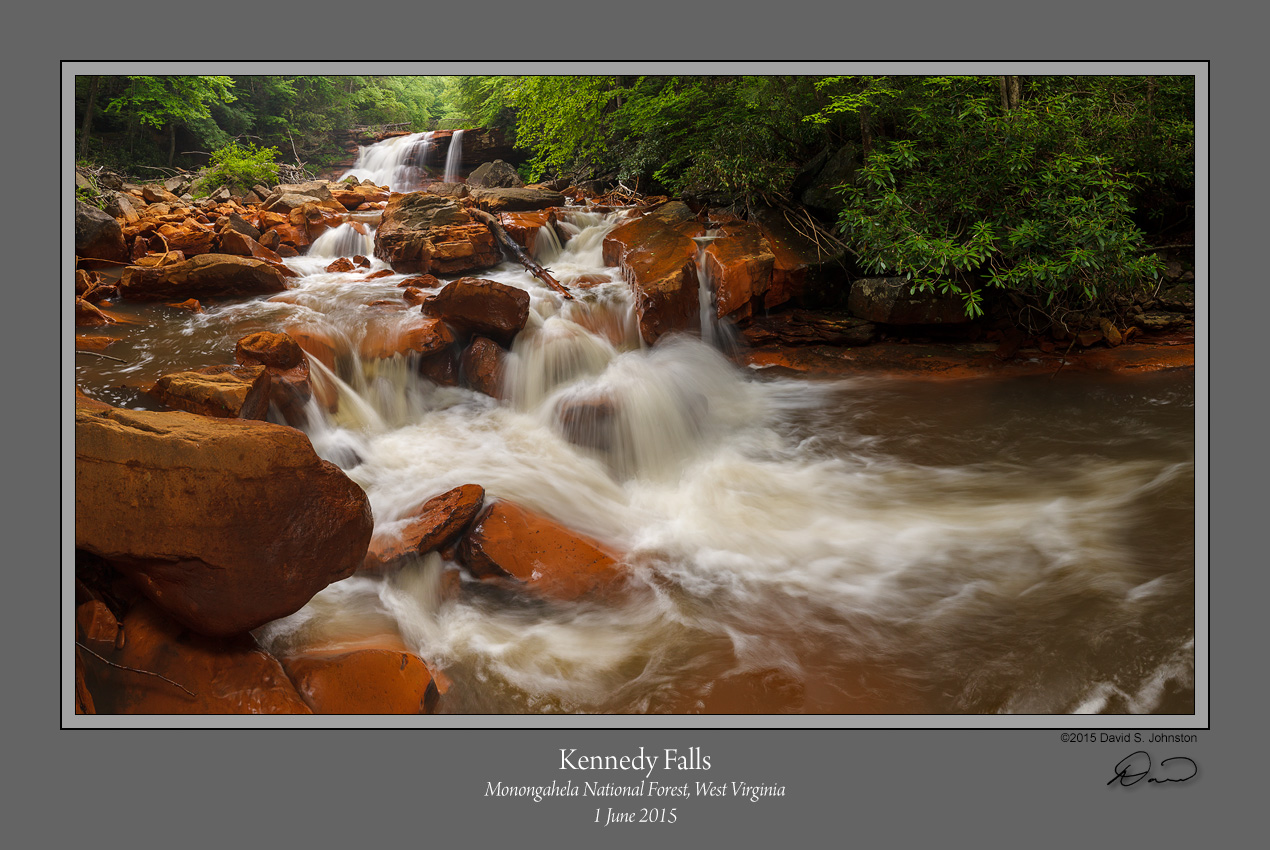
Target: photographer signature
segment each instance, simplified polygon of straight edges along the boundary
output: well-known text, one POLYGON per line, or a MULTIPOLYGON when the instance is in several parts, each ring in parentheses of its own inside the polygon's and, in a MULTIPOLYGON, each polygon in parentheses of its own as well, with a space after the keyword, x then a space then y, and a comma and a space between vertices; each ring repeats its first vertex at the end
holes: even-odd
MULTIPOLYGON (((1130 786, 1139 782, 1151 772, 1152 762, 1148 753, 1144 751, 1137 751, 1122 759, 1115 767, 1115 776, 1105 784, 1109 786, 1117 782, 1122 786, 1130 786)), ((1160 762, 1160 768, 1170 775, 1160 778, 1153 777, 1147 778, 1147 783, 1180 783, 1192 779, 1197 773, 1198 769, 1196 763, 1188 757, 1171 757, 1160 762)))

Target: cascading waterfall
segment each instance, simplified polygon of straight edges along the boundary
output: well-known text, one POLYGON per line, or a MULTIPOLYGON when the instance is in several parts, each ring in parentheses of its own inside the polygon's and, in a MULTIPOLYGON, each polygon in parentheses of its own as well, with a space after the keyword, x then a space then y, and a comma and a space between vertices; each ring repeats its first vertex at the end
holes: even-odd
POLYGON ((374 250, 375 229, 361 222, 348 221, 326 231, 317 237, 308 249, 307 256, 326 258, 351 257, 359 255, 370 257, 374 250))
POLYGON ((707 344, 712 346, 716 344, 718 320, 714 293, 709 271, 707 250, 711 242, 718 238, 719 233, 718 229, 709 229, 704 236, 693 237, 698 247, 696 258, 696 271, 698 280, 701 339, 707 344))
POLYGON ((359 147, 358 157, 353 167, 341 175, 341 180, 352 177, 362 180, 368 179, 377 185, 387 185, 391 191, 404 192, 417 190, 421 184, 432 148, 433 131, 391 138, 373 145, 359 147))
MULTIPOLYGON (((388 577, 356 575, 319 592, 303 610, 256 631, 262 646, 276 653, 350 635, 393 633, 453 682, 439 709, 459 713, 1057 713, 1081 711, 1186 713, 1194 703, 1194 376, 1164 374, 1115 383, 1084 375, 1039 382, 755 379, 720 352, 703 293, 701 334, 670 334, 649 347, 639 338, 631 289, 602 259, 602 241, 622 216, 569 208, 559 213, 563 245, 545 236, 538 250, 577 300, 566 301, 511 262, 479 274, 528 291, 532 315, 505 358, 503 400, 429 381, 410 356, 375 357, 373 340, 409 331, 420 312, 368 305, 401 299, 400 276, 325 272, 326 259, 366 245, 356 228, 335 228, 289 265, 301 275, 282 296, 206 308, 205 314, 169 317, 172 329, 140 330, 129 362, 77 363, 85 387, 144 383, 189 364, 194 351, 221 349, 252 329, 305 328, 334 351, 310 350, 315 392, 304 427, 319 454, 338 465, 368 493, 378 528, 391 528, 424 500, 465 483, 539 513, 620 552, 633 589, 621 598, 563 603, 516 595, 462 573, 463 594, 441 596, 440 571, 458 567, 434 552, 388 577)), ((395 160, 405 142, 395 139, 365 150, 358 162, 395 160)))
POLYGON ((462 141, 464 130, 454 130, 451 137, 446 159, 444 175, 444 182, 451 183, 460 182, 459 174, 462 157, 462 141))

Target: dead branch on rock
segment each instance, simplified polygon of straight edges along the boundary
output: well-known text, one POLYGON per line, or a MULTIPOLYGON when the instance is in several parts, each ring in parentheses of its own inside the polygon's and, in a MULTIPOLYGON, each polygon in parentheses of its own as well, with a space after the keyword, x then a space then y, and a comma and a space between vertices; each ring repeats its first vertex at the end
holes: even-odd
POLYGON ((474 217, 486 224, 489 229, 499 243, 504 248, 533 275, 545 284, 559 292, 568 300, 574 300, 574 296, 562 285, 556 281, 549 271, 530 258, 525 252, 506 232, 496 218, 491 214, 473 207, 468 210, 474 217))
POLYGON ((854 253, 846 243, 839 239, 818 223, 814 219, 808 211, 804 210, 795 211, 784 203, 777 204, 781 210, 785 220, 794 231, 815 245, 818 258, 825 257, 831 257, 844 252, 854 253), (822 240, 830 245, 829 247, 837 250, 827 250, 822 244, 822 240))
POLYGON ((197 698, 196 694, 178 683, 160 674, 154 672, 126 666, 118 664, 107 659, 92 650, 79 641, 75 641, 76 646, 103 662, 112 667, 123 670, 155 677, 160 679, 179 688, 192 697, 197 698))

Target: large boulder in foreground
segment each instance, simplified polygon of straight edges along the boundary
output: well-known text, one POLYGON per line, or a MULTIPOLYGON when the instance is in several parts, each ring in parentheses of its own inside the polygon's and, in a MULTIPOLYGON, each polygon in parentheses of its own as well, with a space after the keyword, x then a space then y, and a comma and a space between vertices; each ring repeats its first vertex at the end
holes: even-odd
POLYGON ((398 273, 450 275, 492 267, 502 262, 502 255, 493 235, 485 225, 476 221, 457 201, 430 193, 392 194, 383 212, 375 237, 375 256, 385 261, 398 273))
POLYGON ((283 275, 275 266, 264 260, 224 254, 207 253, 172 265, 153 267, 130 266, 124 270, 119 282, 119 293, 124 299, 154 301, 182 301, 186 299, 235 298, 282 292, 287 289, 283 275))
POLYGON ((221 636, 241 633, 295 612, 321 589, 354 573, 365 556, 374 525, 368 496, 335 465, 318 458, 305 434, 290 427, 245 420, 215 419, 182 412, 157 412, 76 407, 76 546, 108 560, 165 611, 202 635, 221 636))
POLYGON ((203 636, 188 630, 144 599, 130 608, 123 622, 126 639, 120 649, 102 642, 89 641, 92 651, 118 668, 89 655, 84 658, 85 678, 98 714, 309 714, 313 713, 276 658, 264 651, 250 634, 219 639, 203 636))
POLYGON ((547 518, 505 501, 494 501, 478 516, 460 548, 460 558, 472 573, 483 578, 514 578, 549 596, 564 599, 575 599, 604 592, 623 584, 625 575, 616 554, 597 541, 570 530, 547 518))
POLYGON ((705 228, 682 202, 672 201, 659 206, 645 215, 614 228, 603 240, 603 255, 606 265, 618 266, 634 293, 639 326, 644 340, 651 345, 668 332, 700 328, 700 303, 696 266, 697 244, 692 237, 705 234, 705 228))
POLYGON ((119 262, 128 262, 130 258, 128 249, 120 226, 114 217, 102 210, 77 200, 75 206, 75 252, 78 257, 119 262))

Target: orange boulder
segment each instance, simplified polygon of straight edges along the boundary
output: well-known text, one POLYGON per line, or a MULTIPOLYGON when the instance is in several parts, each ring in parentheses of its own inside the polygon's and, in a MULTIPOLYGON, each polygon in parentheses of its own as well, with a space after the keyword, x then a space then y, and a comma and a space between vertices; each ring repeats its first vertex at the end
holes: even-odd
POLYGON ((550 596, 565 599, 574 599, 607 591, 624 582, 625 576, 617 556, 599 542, 572 531, 551 520, 505 501, 495 501, 482 512, 461 544, 459 557, 472 573, 483 578, 512 577, 550 596))

